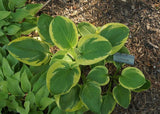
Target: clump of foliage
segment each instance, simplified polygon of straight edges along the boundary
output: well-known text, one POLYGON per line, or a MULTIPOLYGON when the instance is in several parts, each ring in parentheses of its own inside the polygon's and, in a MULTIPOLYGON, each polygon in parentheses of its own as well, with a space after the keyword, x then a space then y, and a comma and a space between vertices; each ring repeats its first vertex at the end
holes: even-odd
POLYGON ((25 4, 27 0, 0 0, 0 44, 4 44, 2 45, 9 43, 9 41, 21 36, 22 34, 24 35, 28 34, 32 31, 36 29, 37 23, 37 17, 35 17, 35 14, 42 8, 42 4, 29 4, 25 5, 25 4))
POLYGON ((29 67, 24 64, 21 63, 11 55, 7 53, 7 51, 5 49, 6 46, 0 48, 0 61, 1 59, 0 66, 0 113, 4 114, 4 113, 8 114, 9 113, 16 114, 17 112, 21 114, 43 114, 43 112, 48 106, 54 102, 54 100, 53 98, 49 98, 49 92, 47 88, 45 83, 46 83, 45 79, 46 77, 46 72, 42 71, 36 74, 30 70, 29 67))
POLYGON ((53 18, 47 15, 41 15, 38 22, 38 27, 41 40, 34 39, 30 37, 24 37, 16 39, 9 43, 7 48, 11 54, 20 61, 29 65, 37 67, 38 66, 42 66, 45 64, 49 64, 49 68, 47 70, 46 83, 47 87, 54 99, 56 103, 57 107, 52 110, 52 114, 66 114, 70 113, 75 114, 81 114, 86 111, 90 110, 95 113, 100 114, 108 114, 112 112, 116 104, 116 103, 125 108, 129 106, 131 98, 131 91, 138 92, 148 89, 150 86, 150 82, 146 80, 143 73, 138 69, 134 67, 128 67, 122 70, 120 74, 120 70, 125 63, 118 63, 113 60, 113 55, 118 52, 123 53, 129 53, 129 51, 124 46, 124 45, 128 38, 129 30, 125 25, 118 23, 109 23, 101 27, 97 28, 93 25, 85 22, 79 23, 77 27, 72 21, 67 18, 60 16, 53 18), (112 63, 116 66, 117 70, 113 76, 108 74, 108 69, 104 66, 106 62, 112 63), (54 54, 49 51, 51 46, 56 46, 61 50, 54 54), (92 68, 87 75, 82 71, 88 65, 92 68), (102 93, 101 86, 106 86, 107 90, 102 93), (82 38, 78 39, 78 32, 81 37, 82 38))

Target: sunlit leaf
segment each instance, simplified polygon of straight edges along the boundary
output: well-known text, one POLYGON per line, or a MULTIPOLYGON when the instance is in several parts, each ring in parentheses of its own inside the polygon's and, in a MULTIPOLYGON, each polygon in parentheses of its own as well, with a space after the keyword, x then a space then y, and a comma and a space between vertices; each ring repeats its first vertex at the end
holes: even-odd
POLYGON ((34 66, 39 66, 43 64, 46 64, 49 60, 50 59, 49 46, 45 43, 35 39, 28 37, 24 37, 16 39, 9 43, 8 48, 9 51, 12 56, 13 56, 20 61, 27 64, 34 66))
POLYGON ((129 89, 136 89, 142 86, 143 86, 143 85, 146 81, 143 73, 138 69, 134 67, 128 67, 123 70, 119 79, 120 85, 121 85, 126 88, 129 89))
POLYGON ((52 45, 54 45, 51 39, 49 32, 49 26, 51 22, 53 19, 54 18, 45 14, 43 14, 39 17, 37 27, 38 25, 38 31, 41 38, 43 40, 47 42, 52 45))
POLYGON ((50 25, 49 32, 52 40, 55 45, 59 48, 63 50, 68 50, 76 47, 78 40, 78 36, 77 29, 74 23, 69 19, 65 17, 59 16, 58 16, 54 18, 50 25))
POLYGON ((123 47, 127 40, 129 34, 129 30, 128 27, 123 24, 117 23, 110 23, 105 25, 101 28, 101 29, 99 34, 109 40, 109 41, 112 45, 113 49, 112 47, 112 51, 111 55, 114 54, 123 47))
POLYGON ((118 104, 124 108, 128 108, 128 107, 130 103, 131 98, 131 94, 130 90, 127 89, 122 87, 122 86, 119 85, 113 88, 113 96, 115 100, 118 104))
POLYGON ((112 93, 107 93, 103 98, 103 100, 101 108, 101 114, 111 114, 115 107, 116 103, 116 102, 113 97, 112 93))
POLYGON ((10 15, 10 12, 8 11, 0 11, 0 20, 4 19, 10 15))
POLYGON ((108 83, 110 79, 108 75, 108 69, 104 66, 97 66, 93 68, 89 73, 87 77, 88 80, 94 81, 100 85, 103 86, 107 84, 108 83))
POLYGON ((97 29, 96 28, 95 26, 89 23, 85 22, 82 22, 78 24, 78 30, 82 36, 88 35, 91 34, 95 34, 97 29))
POLYGON ((72 87, 74 87, 78 82, 80 78, 81 73, 80 70, 79 66, 74 63, 69 63, 65 61, 58 61, 54 63, 53 63, 49 69, 47 75, 47 86, 51 93, 53 93, 55 95, 64 94, 70 91, 72 87))
POLYGON ((84 85, 81 91, 80 96, 81 99, 85 106, 89 108, 91 111, 96 112, 98 112, 96 113, 100 112, 101 105, 102 103, 101 90, 100 86, 93 82, 86 82, 88 83, 84 85))
POLYGON ((76 50, 77 56, 77 62, 82 65, 88 65, 96 63, 101 61, 106 58, 110 54, 112 47, 109 41, 104 38, 104 37, 94 34, 95 35, 88 35, 81 38, 78 44, 78 49, 76 50))
POLYGON ((80 109, 83 105, 82 102, 81 103, 79 96, 80 88, 77 84, 77 86, 73 87, 69 92, 63 95, 59 95, 55 96, 55 99, 59 108, 65 111, 69 112, 73 112, 80 109))

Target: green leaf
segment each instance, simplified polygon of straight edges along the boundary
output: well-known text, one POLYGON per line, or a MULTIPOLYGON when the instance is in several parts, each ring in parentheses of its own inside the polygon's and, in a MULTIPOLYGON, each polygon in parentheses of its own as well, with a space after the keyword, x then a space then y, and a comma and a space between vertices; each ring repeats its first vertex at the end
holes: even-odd
POLYGON ((56 16, 58 17, 54 18, 50 25, 49 32, 52 40, 55 45, 62 50, 68 50, 76 47, 78 40, 78 35, 76 27, 74 23, 69 19, 65 17, 60 16, 56 16))
POLYGON ((128 89, 136 89, 142 86, 143 86, 146 81, 143 73, 138 69, 134 67, 128 67, 123 70, 119 79, 120 85, 122 85, 124 87, 128 89))
POLYGON ((112 45, 113 49, 112 47, 112 51, 111 55, 116 53, 116 52, 122 48, 127 40, 129 34, 129 30, 128 27, 123 24, 117 23, 111 23, 104 25, 100 31, 100 32, 99 34, 109 40, 112 45))
POLYGON ((42 87, 41 87, 37 93, 36 92, 35 98, 35 102, 38 107, 42 106, 41 105, 41 103, 40 103, 42 98, 44 97, 48 97, 49 93, 48 89, 47 89, 46 85, 42 87))
POLYGON ((144 85, 139 88, 133 90, 131 91, 137 92, 141 92, 146 90, 150 88, 151 84, 152 83, 148 80, 146 80, 146 83, 145 81, 144 85))
POLYGON ((2 71, 2 68, 0 66, 0 81, 3 80, 4 80, 4 75, 2 71))
POLYGON ((30 66, 30 71, 31 71, 33 75, 35 75, 39 74, 40 75, 47 71, 48 71, 49 65, 50 64, 44 64, 46 65, 36 66, 30 66))
POLYGON ((14 11, 15 8, 20 8, 24 6, 27 0, 9 0, 8 5, 9 9, 13 11, 14 11))
POLYGON ((37 26, 36 24, 28 22, 23 22, 21 26, 21 28, 22 34, 26 35, 30 33, 35 30, 36 30, 37 26))
POLYGON ((19 26, 12 24, 14 25, 10 25, 7 27, 7 31, 8 33, 6 34, 11 35, 15 35, 21 28, 19 26))
POLYGON ((25 6, 27 11, 29 11, 29 14, 33 16, 44 6, 41 4, 28 4, 25 6))
POLYGON ((72 87, 74 87, 78 82, 80 78, 81 72, 79 66, 74 63, 69 63, 65 61, 58 61, 54 63, 53 63, 49 69, 47 75, 47 86, 51 93, 53 93, 55 95, 64 94, 70 91, 72 87))
MULTIPOLYGON (((0 23, 0 28, 4 27, 3 26, 11 24, 7 21, 3 20, 1 20, 0 23)), ((1 30, 2 30, 3 29, 1 29, 1 30)))
POLYGON ((51 112, 56 106, 57 108, 57 106, 56 102, 53 102, 52 104, 48 106, 48 110, 47 114, 51 114, 51 112))
POLYGON ((6 58, 3 58, 2 61, 2 70, 5 77, 11 77, 14 73, 14 72, 11 68, 6 58))
POLYGON ((0 101, 0 114, 3 114, 1 112, 3 111, 1 111, 5 106, 6 108, 6 101, 7 100, 3 99, 1 100, 0 101))
POLYGON ((88 35, 81 38, 78 44, 78 49, 76 50, 77 52, 77 62, 81 65, 90 65, 101 61, 106 58, 110 54, 112 47, 109 41, 104 38, 104 37, 94 34, 95 35, 88 35))
POLYGON ((31 71, 27 65, 23 64, 22 68, 21 69, 21 74, 24 72, 26 72, 27 75, 29 80, 33 77, 33 75, 31 71))
POLYGON ((3 93, 0 89, 0 101, 8 98, 8 93, 4 92, 3 93))
POLYGON ((105 66, 105 60, 103 60, 99 62, 94 64, 90 65, 91 70, 92 69, 97 66, 105 66))
POLYGON ((12 95, 19 96, 24 96, 24 94, 21 89, 19 85, 19 81, 15 79, 9 78, 8 76, 7 80, 8 86, 8 90, 12 95))
POLYGON ((7 93, 8 95, 8 87, 7 89, 8 86, 7 81, 3 81, 5 80, 1 81, 0 82, 0 92, 7 93))
POLYGON ((16 39, 9 43, 8 48, 9 51, 12 56, 13 56, 20 61, 29 65, 35 66, 39 66, 48 62, 50 58, 49 50, 49 46, 45 43, 29 37, 24 37, 16 39))
POLYGON ((0 11, 5 11, 6 10, 4 5, 3 0, 0 0, 0 11))
POLYGON ((48 106, 54 102, 54 99, 46 97, 42 97, 44 98, 41 98, 40 103, 41 105, 39 109, 41 110, 45 110, 48 106))
POLYGON ((56 95, 55 98, 57 104, 59 108, 67 112, 73 112, 80 109, 83 105, 82 106, 82 101, 81 103, 79 96, 80 88, 78 85, 74 87, 66 94, 62 95, 56 95))
POLYGON ((37 27, 38 25, 38 32, 42 40, 46 41, 47 42, 52 45, 54 45, 51 39, 49 32, 49 26, 51 22, 53 19, 54 18, 45 14, 43 14, 39 17, 37 27))
POLYGON ((128 108, 128 107, 130 103, 131 98, 131 94, 130 90, 126 89, 119 85, 113 88, 113 96, 115 100, 118 104, 124 108, 128 108))
POLYGON ((30 111, 29 114, 44 114, 43 111, 30 111))
POLYGON ((89 108, 91 111, 96 112, 98 112, 96 113, 100 112, 101 105, 102 101, 101 92, 101 88, 96 83, 92 82, 86 82, 88 83, 84 85, 81 91, 80 96, 81 99, 85 106, 89 108))
POLYGON ((22 9, 16 9, 16 12, 15 12, 11 14, 12 16, 12 21, 17 22, 22 22, 24 18, 26 18, 29 14, 29 12, 24 8, 20 8, 22 9))
POLYGON ((4 45, 9 43, 9 41, 7 37, 5 36, 1 36, 0 39, 0 44, 4 44, 4 45))
POLYGON ((57 107, 53 109, 51 113, 52 114, 65 114, 67 113, 63 111, 57 107))
POLYGON ((16 97, 13 95, 9 96, 9 97, 6 103, 8 109, 12 110, 16 110, 16 109, 18 106, 18 102, 16 101, 16 97))
POLYGON ((108 84, 108 83, 110 79, 108 75, 107 77, 108 73, 108 69, 104 66, 97 66, 93 68, 89 73, 87 77, 87 80, 95 81, 97 83, 101 86, 103 86, 107 84, 108 84))
POLYGON ((65 61, 72 62, 73 61, 69 55, 66 51, 61 50, 57 52, 56 52, 52 57, 49 64, 51 65, 55 62, 59 60, 64 60, 65 61))
POLYGON ((28 78, 26 71, 25 70, 22 74, 21 79, 21 87, 23 91, 28 93, 29 92, 31 91, 31 85, 28 78))
POLYGON ((0 52, 2 55, 2 56, 6 57, 7 56, 6 49, 6 45, 2 46, 4 47, 0 47, 0 52))
POLYGON ((20 71, 15 73, 14 73, 12 77, 14 79, 18 80, 20 83, 21 77, 21 72, 20 71))
POLYGON ((14 57, 10 54, 9 55, 8 53, 7 60, 9 63, 12 69, 14 69, 16 65, 19 61, 14 57))
POLYGON ((39 78, 33 85, 33 87, 32 92, 36 93, 40 88, 46 84, 46 73, 48 72, 44 72, 43 74, 39 76, 39 78))
POLYGON ((8 11, 0 11, 0 20, 7 18, 10 14, 10 12, 8 11))
POLYGON ((32 109, 36 106, 34 106, 35 100, 35 96, 33 92, 29 92, 25 98, 25 101, 29 101, 30 103, 30 109, 32 109))
POLYGON ((101 108, 101 114, 111 114, 115 107, 116 103, 116 102, 113 97, 112 93, 106 93, 108 94, 104 96, 103 99, 102 105, 101 108))
POLYGON ((95 26, 89 23, 85 22, 82 22, 78 24, 78 30, 82 36, 85 36, 91 34, 95 34, 97 29, 96 28, 95 26))
POLYGON ((29 101, 25 101, 24 106, 26 108, 24 108, 20 106, 19 105, 16 109, 18 113, 19 112, 21 114, 28 114, 30 109, 29 106, 30 106, 30 102, 29 101))
MULTIPOLYGON (((4 34, 2 30, 0 28, 0 37, 2 37, 4 34)), ((2 38, 0 38, 0 39, 1 39, 2 38)))

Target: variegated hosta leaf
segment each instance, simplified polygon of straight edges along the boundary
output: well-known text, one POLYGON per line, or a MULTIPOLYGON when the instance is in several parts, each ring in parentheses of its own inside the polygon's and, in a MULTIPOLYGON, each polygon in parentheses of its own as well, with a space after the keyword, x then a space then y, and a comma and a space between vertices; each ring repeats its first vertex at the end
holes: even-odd
POLYGON ((112 93, 107 93, 103 98, 103 100, 101 108, 101 114, 111 114, 115 107, 116 103, 116 102, 113 97, 112 93))
POLYGON ((95 34, 97 29, 95 26, 89 23, 86 22, 82 22, 78 24, 78 29, 79 33, 83 36, 91 34, 95 34))
POLYGON ((57 104, 59 108, 65 111, 69 112, 73 112, 80 109, 83 105, 81 101, 80 100, 79 94, 80 90, 80 88, 77 84, 77 86, 73 87, 69 92, 63 95, 55 95, 55 99, 57 104))
POLYGON ((115 54, 116 52, 122 48, 122 47, 126 42, 129 34, 129 30, 128 27, 123 24, 117 23, 110 23, 105 25, 104 25, 100 31, 100 32, 99 34, 109 40, 112 45, 113 49, 112 47, 112 53, 110 54, 115 54))
POLYGON ((104 66, 97 66, 93 68, 89 73, 87 77, 88 80, 94 81, 100 85, 102 86, 106 85, 109 81, 110 79, 108 75, 107 77, 108 73, 108 69, 104 66))
POLYGON ((49 34, 49 26, 51 22, 53 19, 54 18, 45 14, 43 14, 39 17, 37 27, 38 25, 38 32, 40 36, 42 39, 43 40, 47 42, 52 45, 54 45, 49 34))
POLYGON ((61 95, 66 93, 70 91, 72 87, 74 87, 78 82, 80 78, 81 72, 79 66, 74 63, 70 62, 68 62, 61 60, 63 61, 58 61, 52 64, 48 71, 47 76, 47 86, 50 92, 54 94, 55 95, 61 95))
POLYGON ((96 83, 91 81, 88 81, 87 83, 83 85, 80 95, 80 97, 85 106, 87 107, 92 111, 97 113, 101 111, 100 110, 102 102, 101 90, 100 86, 96 83))
POLYGON ((103 37, 99 35, 94 34, 92 35, 88 35, 81 38, 78 44, 77 55, 77 62, 81 65, 89 65, 99 62, 104 59, 110 54, 112 47, 109 41, 107 40, 103 37))
POLYGON ((131 94, 130 90, 127 89, 122 87, 123 86, 119 85, 113 88, 113 96, 115 100, 118 104, 124 108, 128 108, 128 107, 130 103, 131 98, 131 94))
POLYGON ((151 84, 150 80, 146 80, 145 84, 139 88, 138 88, 131 91, 137 92, 141 92, 146 90, 150 88, 151 84))
POLYGON ((8 47, 9 53, 10 51, 10 54, 20 61, 26 64, 33 66, 39 66, 48 62, 50 58, 49 50, 49 46, 45 43, 35 39, 28 37, 24 37, 16 39, 9 43, 8 47))
POLYGON ((58 16, 54 18, 50 25, 49 32, 52 40, 55 45, 59 48, 63 50, 68 50, 73 48, 76 47, 78 40, 78 36, 77 29, 74 23, 69 19, 65 17, 59 16, 58 16))
POLYGON ((143 73, 138 69, 134 67, 128 67, 123 70, 119 79, 120 85, 122 85, 124 87, 128 89, 136 89, 142 87, 140 86, 144 86, 143 85, 146 81, 143 73))

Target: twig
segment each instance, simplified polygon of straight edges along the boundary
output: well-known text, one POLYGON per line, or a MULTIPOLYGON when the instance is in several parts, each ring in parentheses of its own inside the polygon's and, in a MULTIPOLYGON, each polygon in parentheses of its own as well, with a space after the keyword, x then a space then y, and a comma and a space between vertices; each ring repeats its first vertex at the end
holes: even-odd
POLYGON ((148 40, 148 44, 149 44, 153 47, 157 49, 159 49, 159 47, 158 46, 154 44, 149 41, 148 40))
POLYGON ((48 0, 43 6, 37 13, 38 14, 40 10, 41 10, 47 5, 49 5, 47 4, 51 2, 51 0, 48 0))
POLYGON ((48 0, 43 6, 41 9, 42 9, 50 2, 52 1, 50 0, 48 0))

